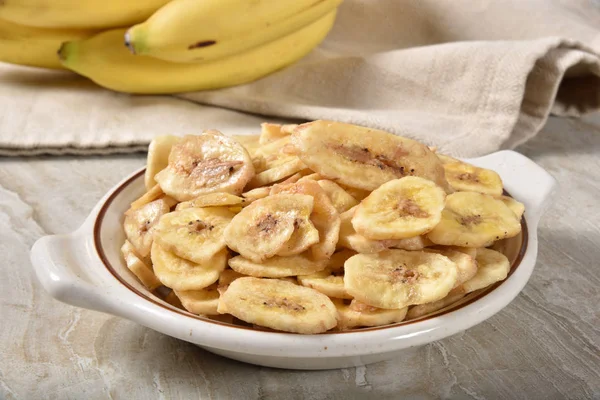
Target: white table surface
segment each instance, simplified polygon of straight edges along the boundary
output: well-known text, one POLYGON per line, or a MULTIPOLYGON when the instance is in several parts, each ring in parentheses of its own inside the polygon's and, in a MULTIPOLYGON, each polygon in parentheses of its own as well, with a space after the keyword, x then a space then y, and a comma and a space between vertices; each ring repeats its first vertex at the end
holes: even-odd
POLYGON ((564 399, 600 398, 600 114, 580 120, 552 119, 539 137, 517 149, 547 169, 559 182, 558 190, 540 226, 540 252, 538 264, 528 285, 515 301, 491 319, 465 332, 423 347, 409 350, 397 359, 364 367, 330 371, 304 372, 262 368, 229 360, 120 318, 64 305, 47 296, 34 277, 29 259, 29 247, 42 235, 68 232, 76 229, 100 197, 120 179, 144 164, 144 156, 0 158, 0 399, 191 399, 258 399, 451 398, 564 399))

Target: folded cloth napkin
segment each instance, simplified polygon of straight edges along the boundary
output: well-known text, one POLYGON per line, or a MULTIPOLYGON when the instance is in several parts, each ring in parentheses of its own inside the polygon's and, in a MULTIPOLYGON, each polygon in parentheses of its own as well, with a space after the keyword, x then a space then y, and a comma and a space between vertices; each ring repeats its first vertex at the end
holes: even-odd
POLYGON ((539 133, 550 113, 562 116, 577 116, 600 108, 600 0, 453 0, 346 0, 341 6, 334 29, 319 47, 297 64, 250 84, 221 90, 190 93, 173 96, 131 96, 100 89, 84 79, 68 73, 0 65, 0 154, 19 155, 46 153, 110 153, 142 150, 153 136, 166 133, 180 134, 215 128, 231 134, 256 133, 260 121, 330 119, 370 126, 437 145, 440 150, 459 156, 475 156, 518 145, 539 133))

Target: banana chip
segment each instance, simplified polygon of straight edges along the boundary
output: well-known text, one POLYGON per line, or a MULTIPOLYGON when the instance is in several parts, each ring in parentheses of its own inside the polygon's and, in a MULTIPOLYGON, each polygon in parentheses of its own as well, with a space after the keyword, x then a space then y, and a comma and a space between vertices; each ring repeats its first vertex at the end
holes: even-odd
POLYGON ((466 191, 477 192, 487 194, 494 196, 500 196, 503 191, 503 184, 499 175, 494 171, 474 166, 451 157, 438 154, 438 156, 442 162, 445 172, 445 177, 452 188, 457 191, 466 191))
POLYGON ((508 196, 499 196, 499 199, 516 215, 518 220, 521 220, 525 210, 525 207, 523 203, 521 203, 514 199, 508 196))
POLYGON ((367 327, 387 325, 400 322, 404 320, 407 314, 407 307, 399 309, 385 309, 373 307, 357 301, 353 299, 350 305, 346 305, 344 301, 337 299, 332 299, 337 308, 340 320, 338 326, 341 331, 359 327, 367 327))
POLYGON ((151 255, 154 268, 154 272, 161 283, 170 288, 181 291, 198 290, 205 288, 216 282, 220 275, 227 265, 228 251, 224 249, 216 253, 208 260, 199 264, 180 257, 165 249, 156 242, 152 245, 152 250, 151 255))
POLYGON ((231 137, 243 146, 251 157, 255 156, 256 152, 260 147, 259 138, 260 140, 260 135, 235 135, 231 137))
POLYGON ((241 256, 232 257, 229 261, 229 266, 234 270, 242 274, 255 277, 278 278, 289 277, 299 275, 308 275, 322 270, 326 267, 327 261, 325 260, 316 261, 304 254, 285 257, 275 256, 271 258, 267 259, 260 263, 256 263, 241 256))
POLYGON ((136 254, 133 245, 127 240, 121 249, 121 250, 127 266, 128 268, 148 290, 152 291, 161 285, 161 283, 157 278, 152 270, 152 268, 143 262, 136 254))
POLYGON ((151 247, 157 227, 157 223, 161 217, 171 211, 168 205, 164 200, 160 199, 151 202, 137 209, 130 209, 125 213, 124 226, 125 235, 129 241, 133 246, 138 254, 143 258, 147 257, 150 253, 151 247))
POLYGON ((352 219, 352 225, 357 232, 369 239, 377 240, 400 239, 415 237, 427 232, 436 226, 441 219, 441 214, 444 207, 445 192, 431 181, 417 177, 406 177, 400 179, 392 180, 382 185, 360 203, 352 219))
POLYGON ((300 159, 309 167, 325 177, 349 186, 370 191, 391 180, 408 176, 418 176, 432 181, 446 190, 450 190, 444 175, 444 168, 435 154, 426 146, 418 142, 382 131, 348 124, 328 121, 316 121, 299 125, 292 134, 292 143, 298 149, 300 159))
POLYGON ((458 287, 469 280, 474 277, 477 272, 478 267, 475 258, 465 253, 447 248, 439 247, 431 248, 425 249, 426 252, 430 252, 440 254, 446 256, 457 265, 458 276, 454 288, 458 287))
POLYGON ((182 306, 191 313, 199 315, 220 315, 217 311, 219 300, 219 293, 215 285, 201 290, 196 290, 184 291, 174 290, 174 292, 181 302, 182 306))
POLYGON ((170 135, 156 136, 149 144, 145 174, 145 184, 147 191, 154 187, 157 183, 154 178, 156 174, 166 168, 168 164, 168 158, 171 150, 174 145, 181 140, 181 137, 170 135))
POLYGON ((297 227, 304 226, 308 228, 310 223, 308 219, 313 209, 314 199, 310 196, 299 194, 280 194, 257 200, 245 208, 234 217, 224 233, 226 242, 229 247, 246 258, 259 263, 277 254, 280 250, 285 249, 285 245, 291 238, 297 227))
POLYGON ((327 268, 334 272, 338 272, 343 271, 344 265, 347 260, 351 257, 358 253, 354 251, 349 249, 343 249, 336 252, 332 255, 327 264, 327 268))
POLYGON ((426 235, 435 244, 471 247, 487 247, 497 240, 513 237, 519 234, 521 230, 521 225, 515 214, 501 201, 489 195, 472 192, 457 192, 447 196, 445 208, 442 212, 442 220, 426 235))
POLYGON ((204 264, 212 259, 214 255, 225 248, 224 230, 235 215, 222 207, 212 207, 210 208, 191 208, 172 212, 161 217, 155 231, 154 238, 164 249, 174 253, 180 257, 199 264, 204 264))
POLYGON ((355 230, 352 224, 352 217, 353 217, 357 207, 354 207, 340 215, 340 225, 339 240, 337 244, 337 248, 344 248, 352 250, 359 253, 377 253, 386 250, 388 247, 385 241, 372 240, 358 234, 355 230))
POLYGON ((165 193, 179 201, 187 201, 204 194, 219 192, 238 194, 242 193, 244 186, 254 177, 254 168, 249 155, 245 148, 233 139, 225 136, 216 131, 207 131, 200 135, 194 136, 189 135, 184 137, 172 147, 169 157, 169 162, 167 167, 155 175, 155 179, 165 193))
POLYGON ((506 278, 510 269, 510 263, 507 257, 503 254, 494 250, 483 248, 477 250, 476 260, 478 265, 478 269, 474 277, 462 284, 462 287, 465 293, 469 293, 486 287, 491 285, 506 278))
POLYGON ((344 286, 344 280, 343 275, 336 274, 332 269, 327 268, 323 270, 309 275, 298 275, 297 278, 298 282, 303 286, 312 288, 332 298, 347 299, 352 299, 352 296, 347 293, 344 286))
POLYGON ((150 189, 143 195, 139 198, 131 203, 129 210, 135 210, 140 208, 151 202, 160 198, 165 195, 159 185, 156 185, 150 189))
POLYGON ((360 302, 374 307, 390 309, 397 309, 406 307, 410 305, 427 303, 439 300, 445 297, 455 285, 458 274, 456 264, 446 257, 441 255, 419 251, 387 250, 377 254, 357 254, 346 261, 344 281, 347 292, 360 302))
POLYGON ((339 238, 340 222, 339 214, 320 185, 314 181, 308 180, 289 185, 275 185, 271 191, 271 196, 281 193, 299 193, 312 196, 314 199, 314 206, 309 219, 318 231, 319 237, 319 242, 311 247, 311 251, 313 256, 316 260, 329 259, 334 252, 339 238))
POLYGON ((338 212, 338 213, 342 213, 348 210, 357 205, 359 202, 341 187, 334 182, 327 180, 318 180, 317 182, 325 192, 338 212))
POLYGON ((264 145, 275 141, 283 138, 291 134, 282 130, 282 126, 278 124, 266 123, 261 123, 261 132, 259 141, 260 145, 264 145))
POLYGON ((337 311, 335 306, 328 297, 315 290, 280 280, 245 277, 233 281, 219 300, 218 309, 219 313, 227 313, 249 323, 281 331, 308 334, 322 333, 337 325, 337 311))
POLYGON ((277 253, 280 256, 288 256, 300 254, 319 242, 319 232, 315 227, 311 221, 308 219, 296 219, 294 223, 294 231, 291 237, 277 253))
POLYGON ((209 207, 226 206, 241 205, 245 202, 244 198, 227 193, 209 193, 211 194, 202 195, 192 200, 180 203, 177 205, 176 210, 180 210, 188 208, 196 208, 209 207))
POLYGON ((408 320, 416 319, 435 312, 447 307, 462 299, 466 294, 460 291, 455 293, 453 290, 450 294, 442 299, 433 302, 420 305, 413 306, 409 308, 406 318, 408 320))
POLYGON ((249 182, 247 187, 251 189, 268 185, 285 179, 297 173, 305 168, 305 166, 299 158, 293 156, 290 160, 259 173, 249 182))

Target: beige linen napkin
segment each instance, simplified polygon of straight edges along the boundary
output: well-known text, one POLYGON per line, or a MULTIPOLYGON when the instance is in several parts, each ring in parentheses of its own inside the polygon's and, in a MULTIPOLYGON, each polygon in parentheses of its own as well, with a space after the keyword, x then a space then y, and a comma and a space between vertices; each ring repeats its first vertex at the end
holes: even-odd
POLYGON ((320 118, 344 121, 375 127, 435 144, 442 150, 460 156, 473 156, 515 146, 538 133, 551 113, 571 117, 600 108, 600 2, 596 0, 346 0, 340 10, 334 29, 321 45, 299 63, 254 83, 222 90, 182 94, 177 96, 131 96, 109 92, 71 74, 0 66, 0 154, 71 153, 104 153, 141 150, 156 134, 194 132, 211 127, 233 134, 256 132, 260 121, 274 118, 308 120, 320 118))

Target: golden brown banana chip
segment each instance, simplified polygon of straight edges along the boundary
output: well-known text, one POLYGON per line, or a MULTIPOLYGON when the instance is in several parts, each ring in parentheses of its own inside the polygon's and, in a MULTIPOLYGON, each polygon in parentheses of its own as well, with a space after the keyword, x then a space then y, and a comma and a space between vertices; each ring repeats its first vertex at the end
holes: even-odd
POLYGON ((457 191, 469 191, 487 194, 494 196, 500 196, 503 191, 503 184, 499 175, 494 171, 488 169, 480 168, 475 166, 450 157, 439 154, 438 155, 442 162, 445 172, 445 177, 452 188, 457 191))
POLYGON ((517 219, 521 220, 525 210, 525 208, 524 204, 519 202, 513 198, 512 198, 508 196, 500 196, 499 198, 517 217, 517 219))
POLYGON ((217 281, 222 271, 226 268, 227 264, 228 253, 226 249, 221 250, 215 254, 208 260, 202 263, 197 263, 184 259, 165 249, 157 243, 152 244, 152 251, 151 255, 154 266, 154 271, 158 279, 166 286, 175 290, 185 291, 194 290, 199 290, 209 286, 217 281))
POLYGON ((480 248, 477 252, 476 260, 478 265, 477 273, 469 280, 462 284, 462 287, 465 293, 469 293, 476 290, 482 289, 506 278, 510 269, 510 263, 505 255, 497 251, 485 248, 480 248))
POLYGON ((156 174, 166 168, 168 164, 168 158, 173 145, 177 143, 181 138, 181 137, 170 135, 156 136, 149 144, 145 174, 145 186, 148 191, 156 185, 157 183, 154 178, 156 174))
POLYGON ((445 297, 455 285, 458 274, 456 264, 447 257, 437 254, 420 251, 388 250, 375 254, 357 254, 346 261, 344 280, 346 291, 356 299, 361 302, 374 307, 390 309, 404 308, 410 305, 427 303, 439 300, 445 297))
POLYGON ((306 334, 314 334, 327 331, 337 325, 337 309, 328 297, 312 289, 280 280, 245 277, 235 280, 221 296, 219 300, 218 311, 222 313, 227 313, 249 323, 277 330, 306 334))
POLYGON ((441 214, 444 207, 445 192, 433 182, 422 178, 409 176, 399 179, 388 181, 372 192, 368 197, 361 201, 352 219, 352 225, 357 232, 366 238, 376 240, 403 239, 418 236, 429 231, 437 225, 441 219, 441 214))
POLYGON ((409 308, 406 317, 407 321, 408 320, 416 319, 438 311, 443 309, 455 303, 464 297, 466 294, 460 291, 456 292, 452 290, 447 296, 442 299, 433 302, 420 305, 413 306, 409 308))
POLYGON ((188 208, 196 208, 209 207, 226 206, 241 205, 245 202, 244 198, 227 193, 209 193, 211 194, 202 195, 192 200, 180 203, 177 205, 176 210, 180 210, 188 208))
POLYGON ((347 192, 342 188, 334 182, 327 180, 318 180, 317 182, 329 197, 333 205, 339 213, 344 212, 359 204, 359 202, 347 192))
POLYGON ((241 256, 232 257, 229 261, 229 266, 234 270, 238 272, 249 276, 269 278, 278 278, 289 277, 299 275, 308 275, 322 270, 326 267, 327 261, 323 260, 316 261, 306 254, 302 254, 285 257, 276 256, 265 260, 261 263, 254 262, 241 256))
POLYGON ((299 193, 312 196, 314 199, 314 206, 310 216, 310 220, 319 233, 319 242, 311 247, 311 251, 315 260, 329 259, 334 252, 339 238, 340 222, 340 216, 327 195, 317 182, 309 180, 305 181, 300 181, 290 185, 275 185, 271 191, 271 195, 282 193, 299 193))
POLYGON ((139 198, 132 202, 129 210, 135 210, 140 208, 147 204, 164 196, 164 192, 162 190, 159 185, 156 185, 150 189, 143 195, 139 198))
POLYGON ((485 247, 491 245, 494 241, 517 236, 521 230, 521 225, 515 214, 501 201, 489 195, 473 192, 457 192, 447 196, 446 203, 440 223, 433 228, 426 236, 435 244, 469 247, 485 247))
POLYGON ((328 267, 323 270, 309 275, 298 275, 297 278, 298 282, 303 286, 312 288, 326 295, 331 298, 348 299, 352 299, 352 296, 347 293, 344 286, 343 274, 337 273, 328 267))
POLYGON ((332 299, 339 313, 339 322, 338 327, 341 331, 359 327, 367 327, 387 325, 400 322, 404 320, 407 313, 407 307, 399 309, 385 309, 373 307, 353 300, 348 306, 344 300, 336 299, 332 299))
POLYGON ((154 234, 154 239, 165 249, 184 259, 200 264, 204 264, 212 259, 214 255, 225 248, 224 230, 235 215, 223 207, 211 207, 209 208, 191 208, 172 212, 161 217, 154 234))
POLYGON ((198 290, 182 291, 174 290, 175 294, 180 300, 184 308, 191 313, 199 315, 219 315, 217 311, 219 300, 219 293, 215 285, 213 285, 204 289, 198 290))
POLYGON ((225 192, 233 194, 241 194, 246 184, 254 177, 254 168, 249 155, 245 148, 233 139, 225 136, 216 131, 208 131, 196 136, 189 135, 184 137, 172 147, 169 157, 169 163, 167 167, 155 175, 155 179, 165 193, 179 201, 187 201, 204 194, 219 192, 225 192))
POLYGON ((258 262, 262 261, 277 254, 280 250, 284 249, 286 244, 292 236, 296 228, 300 226, 307 226, 309 217, 313 209, 314 200, 311 196, 300 194, 280 194, 257 200, 243 209, 240 213, 235 216, 225 231, 225 241, 230 248, 248 259, 258 262))
POLYGON ((124 230, 127 238, 142 258, 146 258, 150 253, 151 247, 160 218, 171 210, 168 205, 162 198, 151 202, 137 209, 131 209, 126 212, 124 222, 124 230))
POLYGON ((349 186, 370 191, 391 180, 409 176, 418 176, 432 181, 444 189, 450 190, 445 178, 443 165, 432 151, 424 144, 379 130, 331 121, 315 121, 299 125, 292 134, 292 143, 298 149, 300 158, 307 166, 325 177, 349 186))
POLYGON ((127 266, 128 268, 148 290, 152 291, 161 285, 161 283, 157 278, 152 270, 152 268, 141 260, 139 256, 137 255, 133 246, 129 241, 126 241, 121 250, 127 266))

